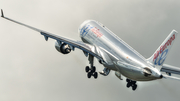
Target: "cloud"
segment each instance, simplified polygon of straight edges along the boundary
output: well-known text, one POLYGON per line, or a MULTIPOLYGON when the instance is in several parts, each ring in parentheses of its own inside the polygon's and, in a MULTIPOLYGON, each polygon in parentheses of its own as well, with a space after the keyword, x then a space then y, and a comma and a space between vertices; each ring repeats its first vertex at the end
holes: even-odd
MULTIPOLYGON (((88 101, 93 100, 127 100, 125 101, 134 100, 136 101, 143 100, 149 101, 154 100, 169 100, 178 101, 179 97, 177 94, 179 90, 178 88, 179 82, 168 80, 145 82, 138 82, 138 88, 136 92, 126 88, 126 84, 125 77, 123 81, 116 78, 113 71, 107 77, 101 76, 96 80, 92 79, 87 79, 84 67, 88 64, 88 60, 81 51, 77 49, 73 52, 67 55, 63 55, 57 52, 54 47, 54 40, 45 41, 43 36, 36 32, 0 18, 0 36, 1 34, 0 41, 1 48, 0 55, 0 82, 0 100, 9 101, 33 101, 31 100, 37 101, 41 100, 46 101, 52 100, 56 101, 63 100, 69 101, 74 100, 84 100, 88 101)), ((86 0, 88 1, 80 0, 25 0, 27 1, 19 0, 14 1, 12 0, 1 0, 0 5, 4 10, 5 16, 18 20, 38 28, 60 35, 80 40, 77 30, 79 26, 84 20, 93 19, 101 22, 140 53, 147 58, 152 54, 171 31, 173 28, 180 32, 179 23, 179 1, 175 0, 167 1, 169 0, 157 1, 154 0, 150 1, 137 0, 139 1, 121 0, 122 1, 116 0, 112 1, 104 0, 86 0)), ((178 46, 179 40, 177 40, 174 45, 165 63, 180 66, 178 53, 180 50, 178 46)), ((95 64, 98 71, 102 71, 103 67, 96 60, 95 64)))

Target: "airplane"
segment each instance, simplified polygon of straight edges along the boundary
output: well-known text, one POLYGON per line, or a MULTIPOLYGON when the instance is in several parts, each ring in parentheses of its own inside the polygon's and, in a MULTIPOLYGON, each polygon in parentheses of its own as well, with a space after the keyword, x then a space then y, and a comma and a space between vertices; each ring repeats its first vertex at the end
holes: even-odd
POLYGON ((111 71, 115 71, 115 75, 121 80, 123 80, 122 77, 123 76, 127 78, 126 80, 127 84, 127 88, 132 87, 132 90, 136 90, 137 86, 136 81, 149 81, 161 79, 167 79, 167 78, 176 80, 180 80, 180 78, 179 78, 175 76, 171 76, 171 74, 180 74, 180 68, 173 66, 165 64, 164 63, 169 52, 178 34, 178 32, 174 30, 172 30, 172 31, 162 43, 153 54, 152 56, 146 59, 140 54, 120 38, 111 31, 105 26, 99 22, 94 20, 87 20, 82 23, 78 29, 78 33, 83 41, 78 41, 68 38, 50 33, 36 28, 25 24, 4 16, 3 10, 1 8, 1 17, 5 19, 21 25, 29 28, 38 32, 42 35, 43 35, 46 41, 48 41, 48 38, 52 38, 52 39, 56 40, 55 45, 56 50, 61 53, 64 54, 69 54, 70 52, 75 50, 75 48, 82 50, 85 56, 88 57, 89 64, 90 65, 85 67, 85 71, 87 72, 87 77, 89 78, 93 77, 97 80, 98 74, 94 65, 94 56, 104 67, 104 69, 98 73, 106 77, 110 72, 111 71))

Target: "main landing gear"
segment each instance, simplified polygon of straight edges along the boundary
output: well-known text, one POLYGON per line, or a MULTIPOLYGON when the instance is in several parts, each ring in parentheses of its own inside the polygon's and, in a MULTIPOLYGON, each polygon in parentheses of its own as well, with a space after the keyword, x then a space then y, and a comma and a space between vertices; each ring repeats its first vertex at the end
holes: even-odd
POLYGON ((98 74, 96 71, 96 67, 94 66, 90 68, 89 66, 86 66, 85 70, 87 73, 87 77, 90 78, 92 77, 90 76, 94 76, 95 80, 96 78, 97 80, 98 74))
POLYGON ((85 70, 87 73, 87 77, 90 78, 92 77, 90 76, 94 76, 95 79, 97 79, 98 75, 97 71, 96 73, 96 68, 97 67, 93 66, 93 63, 94 57, 91 55, 90 54, 88 59, 90 64, 90 68, 89 66, 86 66, 85 70))
POLYGON ((133 81, 129 79, 126 79, 127 84, 127 88, 129 88, 131 85, 132 89, 133 90, 135 91, 137 87, 136 81, 133 81))

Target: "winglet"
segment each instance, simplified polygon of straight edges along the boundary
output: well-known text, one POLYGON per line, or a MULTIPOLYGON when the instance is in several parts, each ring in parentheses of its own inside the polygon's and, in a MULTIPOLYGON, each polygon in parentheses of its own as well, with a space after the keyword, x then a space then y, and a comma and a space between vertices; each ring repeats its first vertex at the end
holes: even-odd
POLYGON ((1 17, 4 17, 3 10, 1 8, 1 17))

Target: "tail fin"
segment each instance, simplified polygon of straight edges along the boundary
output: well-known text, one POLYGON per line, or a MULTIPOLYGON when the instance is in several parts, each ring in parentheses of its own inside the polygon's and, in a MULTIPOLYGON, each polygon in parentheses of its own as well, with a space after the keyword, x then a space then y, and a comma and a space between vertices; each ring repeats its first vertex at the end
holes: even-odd
POLYGON ((167 36, 167 37, 163 42, 154 53, 151 57, 146 60, 148 61, 154 66, 162 66, 171 48, 177 36, 178 32, 174 30, 167 36))

